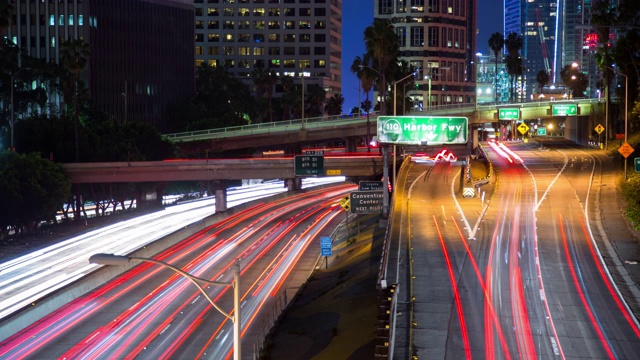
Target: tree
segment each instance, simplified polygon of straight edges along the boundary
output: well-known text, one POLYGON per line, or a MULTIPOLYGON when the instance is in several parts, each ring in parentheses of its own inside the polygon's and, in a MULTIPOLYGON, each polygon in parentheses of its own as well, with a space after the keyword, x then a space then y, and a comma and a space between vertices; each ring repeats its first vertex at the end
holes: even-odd
POLYGON ((340 115, 342 112, 342 107, 344 103, 345 100, 342 94, 335 94, 330 98, 328 99, 327 103, 326 108, 328 115, 340 115))
MULTIPOLYGON (((366 102, 370 105, 369 97, 369 93, 373 85, 373 82, 375 78, 375 74, 369 66, 371 59, 371 54, 366 53, 361 56, 363 57, 356 56, 351 66, 350 70, 357 76, 360 81, 360 85, 366 95, 366 102)), ((367 117, 367 137, 366 141, 368 152, 370 151, 370 118, 369 109, 365 110, 367 117)))
POLYGON ((495 81, 494 88, 495 98, 496 104, 498 101, 498 90, 497 92, 498 84, 498 57, 500 53, 503 49, 505 40, 503 34, 498 32, 494 32, 491 36, 488 41, 489 46, 494 53, 495 59, 495 81))
POLYGON ((506 58, 507 67, 507 71, 510 75, 511 83, 510 97, 513 102, 514 99, 515 79, 523 74, 523 67, 522 60, 519 54, 519 52, 523 45, 523 39, 521 35, 514 32, 508 34, 505 40, 505 45, 507 49, 508 55, 506 58))
POLYGON ((543 94, 543 87, 547 85, 550 81, 550 77, 548 73, 544 70, 540 70, 537 74, 536 77, 536 81, 539 85, 539 94, 543 94))
POLYGON ((277 82, 277 78, 276 74, 272 72, 261 67, 255 67, 251 74, 255 88, 256 98, 260 98, 266 95, 268 102, 269 122, 273 122, 273 110, 272 101, 274 86, 277 82))
POLYGON ((386 114, 386 90, 387 86, 386 81, 386 76, 393 76, 389 71, 392 63, 397 61, 399 53, 399 48, 398 39, 394 27, 388 19, 374 19, 373 25, 368 27, 364 30, 364 38, 366 49, 372 58, 376 69, 382 76, 378 78, 379 87, 382 101, 381 109, 383 114, 386 114))
POLYGON ((326 101, 326 91, 322 86, 315 84, 309 84, 305 92, 305 117, 318 117, 324 115, 324 105, 326 101))
POLYGON ((0 239, 8 227, 13 227, 18 231, 27 226, 34 228, 39 221, 51 220, 63 203, 70 195, 71 184, 60 165, 44 159, 35 154, 22 154, 11 151, 0 152, 0 198, 4 199, 0 203, 0 239))
MULTIPOLYGON (((11 23, 12 13, 13 15, 14 6, 8 1, 0 1, 0 34, 2 35, 7 34, 7 30, 11 23)), ((5 45, 4 40, 5 39, 1 39, 4 41, 0 41, 0 48, 5 45)), ((9 41, 8 39, 7 37, 7 41, 9 41)))
MULTIPOLYGON (((596 0, 592 2, 591 13, 591 24, 595 27, 597 36, 597 42, 596 53, 594 56, 596 63, 602 72, 605 88, 605 100, 608 105, 610 102, 610 88, 613 77, 613 71, 611 70, 612 60, 609 41, 610 37, 611 26, 616 23, 616 16, 615 9, 610 0, 596 0)), ((608 123, 608 119, 605 125, 607 139, 612 130, 608 123)))
POLYGON ((571 97, 583 97, 586 89, 588 85, 588 79, 578 68, 571 65, 566 65, 560 72, 560 76, 564 84, 571 89, 571 97))
POLYGON ((75 140, 75 161, 80 162, 79 129, 78 120, 79 114, 79 99, 81 95, 83 85, 80 81, 80 74, 85 68, 90 54, 89 47, 82 39, 73 39, 65 42, 61 45, 61 61, 62 67, 70 76, 66 77, 64 89, 65 89, 65 103, 69 104, 70 99, 73 105, 74 134, 75 140))

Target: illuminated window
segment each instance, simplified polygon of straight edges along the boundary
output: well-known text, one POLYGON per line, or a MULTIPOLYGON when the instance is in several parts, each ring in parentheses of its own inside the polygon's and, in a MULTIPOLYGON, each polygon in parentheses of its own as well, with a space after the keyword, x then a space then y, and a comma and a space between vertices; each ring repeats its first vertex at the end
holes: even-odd
POLYGON ((295 21, 285 21, 284 24, 284 28, 287 29, 295 29, 295 21))
POLYGON ((269 16, 273 17, 274 16, 280 16, 280 9, 278 8, 269 8, 269 16))
POLYGON ((284 38, 284 42, 295 42, 296 36, 295 34, 285 34, 284 38))
POLYGON ((269 29, 279 29, 280 27, 280 22, 278 21, 269 21, 269 29))
POLYGON ((300 8, 299 11, 299 16, 311 16, 311 9, 309 8, 300 8))
POLYGON ((279 68, 280 66, 280 60, 278 59, 271 59, 269 63, 269 68, 279 68))
POLYGON ((215 46, 209 46, 207 51, 208 55, 219 55, 220 51, 219 47, 215 46))
POLYGON ((326 27, 326 21, 315 21, 314 24, 314 28, 317 29, 325 29, 326 27))
POLYGON ((317 68, 324 68, 326 65, 326 61, 321 59, 322 60, 315 60, 314 63, 314 67, 317 68))
POLYGON ((311 40, 311 34, 302 34, 301 33, 299 42, 310 42, 311 40))
POLYGON ((265 13, 265 9, 263 8, 255 8, 253 14, 255 16, 259 17, 264 16, 265 13))
POLYGON ((219 39, 220 35, 218 34, 214 34, 210 33, 209 35, 208 33, 208 42, 219 42, 219 39))
POLYGON ((207 11, 207 15, 210 16, 219 16, 219 13, 217 8, 208 8, 207 11))
POLYGON ((295 68, 295 60, 289 59, 283 61, 283 67, 286 68, 295 68))
POLYGON ((303 69, 308 68, 310 68, 311 62, 310 60, 300 60, 299 63, 299 67, 303 69))
POLYGON ((202 60, 196 60, 196 67, 200 67, 201 65, 204 61, 202 60))
POLYGON ((299 29, 311 29, 311 22, 309 21, 299 21, 299 29))
POLYGON ((265 21, 254 21, 254 29, 264 29, 265 27, 265 21))
POLYGON ((263 55, 265 54, 264 47, 254 47, 253 50, 253 55, 263 55))
POLYGON ((250 48, 248 47, 238 47, 238 54, 242 56, 249 56, 250 54, 250 48))
POLYGON ((74 24, 74 16, 73 14, 69 14, 68 21, 68 25, 73 26, 74 24))
POLYGON ((268 41, 271 42, 279 42, 280 40, 280 35, 278 34, 269 34, 268 37, 268 41))
POLYGON ((224 67, 227 68, 233 68, 235 65, 235 61, 230 59, 224 59, 224 67))
POLYGON ((241 16, 250 16, 251 13, 249 8, 239 8, 238 11, 238 15, 241 16))
POLYGON ((223 55, 230 56, 230 55, 234 55, 234 47, 230 46, 226 46, 222 48, 223 55))
POLYGON ((207 24, 207 28, 210 29, 219 29, 219 21, 208 21, 207 24))
POLYGON ((234 42, 234 35, 232 34, 224 34, 223 42, 234 42))
POLYGON ((203 55, 204 53, 204 47, 202 46, 196 46, 195 49, 195 54, 198 55, 203 55))
POLYGON ((234 29, 234 21, 225 20, 223 24, 223 29, 234 29))
POLYGON ((234 16, 234 12, 235 13, 233 8, 224 8, 223 13, 225 17, 234 16))
POLYGON ((283 9, 284 12, 284 16, 295 16, 295 8, 287 8, 283 9))
POLYGON ((424 0, 411 0, 411 11, 414 12, 423 12, 424 10, 424 0))
POLYGON ((238 24, 238 29, 250 29, 250 21, 239 21, 238 24))

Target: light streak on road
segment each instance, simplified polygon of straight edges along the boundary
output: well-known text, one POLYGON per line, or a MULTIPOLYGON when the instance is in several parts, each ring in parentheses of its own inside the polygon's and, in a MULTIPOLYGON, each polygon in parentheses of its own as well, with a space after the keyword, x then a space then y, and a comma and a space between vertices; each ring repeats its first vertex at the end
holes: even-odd
POLYGON ((442 250, 446 263, 453 294, 459 322, 461 329, 461 334, 463 342, 463 346, 466 359, 472 359, 466 323, 458 289, 458 283, 455 276, 447 248, 435 215, 433 215, 433 220, 439 239, 442 250))
MULTIPOLYGON (((78 324, 94 326, 92 331, 87 332, 63 353, 53 356, 64 358, 90 358, 103 357, 127 359, 137 357, 163 358, 176 356, 193 336, 219 319, 220 323, 206 345, 202 345, 200 353, 207 357, 224 357, 230 355, 233 341, 227 318, 213 311, 210 304, 186 280, 174 274, 159 283, 108 322, 92 324, 93 317, 104 313, 103 309, 117 307, 120 299, 129 298, 133 290, 147 287, 156 275, 161 275, 162 267, 142 262, 104 286, 74 301, 0 344, 0 358, 17 359, 42 353, 46 347, 56 343, 78 324)), ((157 255, 156 259, 172 263, 186 261, 182 268, 195 276, 226 282, 230 282, 232 274, 228 270, 237 256, 241 259, 243 277, 250 279, 262 265, 257 260, 271 257, 278 253, 268 272, 253 281, 262 285, 258 294, 250 295, 253 291, 245 282, 241 289, 244 293, 242 301, 242 326, 244 334, 265 304, 282 285, 311 243, 342 209, 334 205, 354 185, 344 185, 317 190, 251 207, 196 234, 157 255), (292 232, 301 233, 288 244, 284 244, 284 238, 290 239, 292 232), (287 216, 287 221, 275 220, 280 216, 287 216), (232 236, 224 234, 233 230, 232 236)), ((228 304, 229 288, 212 286, 206 289, 217 304, 228 304)), ((192 342, 187 346, 197 351, 192 342)))
MULTIPOLYGON (((0 264, 0 319, 4 318, 24 307, 28 306, 44 296, 70 284, 79 278, 95 270, 99 265, 87 264, 86 258, 93 253, 112 253, 122 255, 130 253, 158 239, 215 213, 215 199, 210 198, 168 207, 166 209, 94 230, 0 264)), ((279 181, 228 189, 228 207, 280 193, 287 191, 283 182, 279 181)), ((329 177, 331 178, 304 179, 302 184, 303 188, 343 181, 345 177, 329 177)))

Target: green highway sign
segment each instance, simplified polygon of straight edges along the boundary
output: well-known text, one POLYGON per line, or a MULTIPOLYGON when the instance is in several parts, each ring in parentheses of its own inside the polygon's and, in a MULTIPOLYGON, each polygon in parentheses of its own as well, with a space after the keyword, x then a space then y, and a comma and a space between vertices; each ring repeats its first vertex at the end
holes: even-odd
POLYGON ((295 176, 324 175, 324 156, 320 155, 296 155, 295 158, 295 176))
POLYGON ((380 190, 376 191, 350 191, 350 207, 351 213, 356 214, 366 214, 381 213, 383 205, 384 198, 383 191, 380 190))
POLYGON ((636 157, 635 159, 634 157, 635 171, 636 172, 640 172, 640 157, 636 157))
POLYGON ((573 116, 577 115, 577 105, 575 104, 555 104, 553 105, 552 106, 552 116, 573 116))
POLYGON ((415 145, 467 144, 468 139, 468 119, 465 117, 445 117, 405 116, 379 116, 377 123, 377 134, 379 143, 415 145))
POLYGON ((537 135, 546 135, 546 128, 544 127, 539 127, 537 130, 537 135))
POLYGON ((518 108, 500 108, 498 113, 499 115, 498 119, 501 120, 519 120, 520 118, 520 109, 518 108))

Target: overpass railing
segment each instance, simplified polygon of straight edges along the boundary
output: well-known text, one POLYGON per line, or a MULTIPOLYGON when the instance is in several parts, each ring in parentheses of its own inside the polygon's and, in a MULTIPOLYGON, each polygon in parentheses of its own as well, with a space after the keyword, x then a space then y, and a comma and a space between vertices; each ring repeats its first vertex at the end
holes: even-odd
MULTIPOLYGON (((224 138, 240 136, 247 136, 292 131, 297 131, 303 129, 313 129, 366 123, 366 116, 351 116, 342 115, 338 116, 328 116, 253 124, 231 127, 200 130, 162 135, 167 139, 174 142, 224 138)), ((491 110, 502 107, 518 107, 522 108, 546 106, 561 103, 575 103, 586 104, 601 103, 606 100, 594 98, 595 99, 550 100, 530 102, 489 104, 462 103, 432 106, 425 111, 412 111, 407 115, 419 116, 440 115, 451 115, 464 116, 472 113, 477 109, 481 111, 491 110)), ((376 123, 378 115, 370 115, 370 122, 376 123)))

